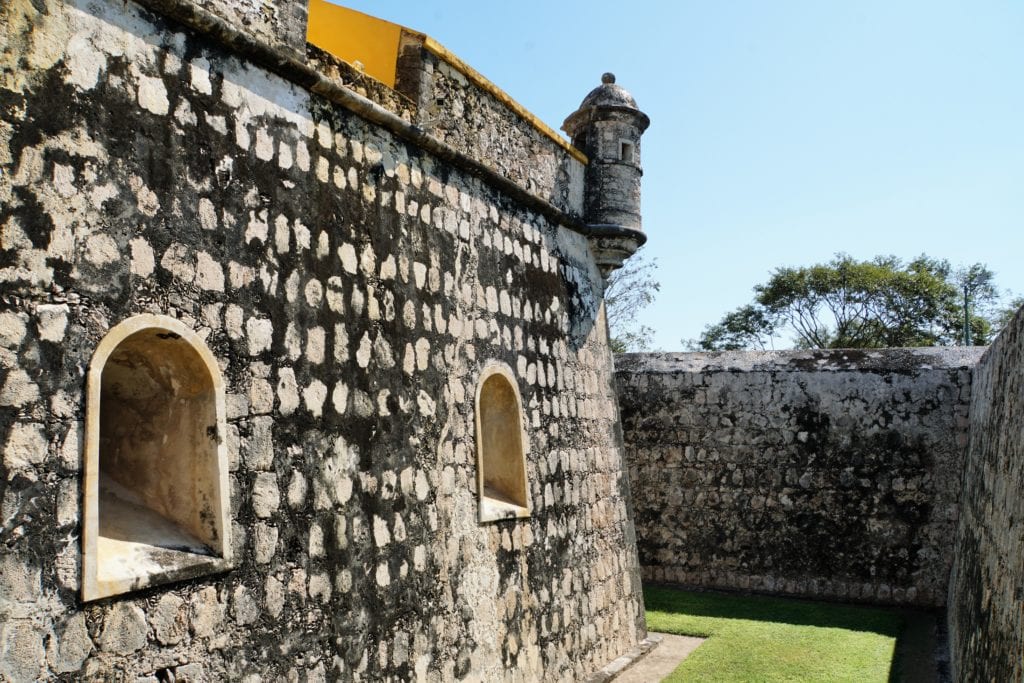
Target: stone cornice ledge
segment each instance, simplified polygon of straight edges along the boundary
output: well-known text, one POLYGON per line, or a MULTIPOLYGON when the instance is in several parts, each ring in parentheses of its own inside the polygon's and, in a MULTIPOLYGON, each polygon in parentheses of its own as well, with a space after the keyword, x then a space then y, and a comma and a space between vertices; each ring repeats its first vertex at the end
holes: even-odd
POLYGON ((487 183, 555 223, 588 237, 590 232, 580 219, 558 208, 546 200, 534 194, 477 160, 426 133, 420 128, 346 87, 338 81, 328 78, 304 63, 238 29, 219 17, 197 6, 190 0, 135 0, 139 5, 182 24, 196 32, 209 37, 239 55, 266 68, 281 77, 315 94, 322 96, 368 121, 384 127, 398 137, 431 153, 487 183))
POLYGON ((908 373, 938 369, 970 369, 977 365, 987 347, 918 347, 912 348, 843 349, 770 351, 678 352, 630 353, 617 355, 615 359, 616 372, 633 373, 663 374, 717 371, 742 372, 807 372, 844 371, 908 373))

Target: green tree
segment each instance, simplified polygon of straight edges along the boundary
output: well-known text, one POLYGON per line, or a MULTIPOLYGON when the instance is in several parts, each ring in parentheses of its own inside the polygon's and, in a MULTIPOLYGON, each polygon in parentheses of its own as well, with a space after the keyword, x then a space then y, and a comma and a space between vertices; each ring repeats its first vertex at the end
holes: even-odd
POLYGON ((689 340, 684 343, 689 350, 732 350, 755 349, 764 350, 774 331, 774 322, 766 316, 763 309, 753 304, 748 304, 724 316, 721 322, 706 327, 699 340, 689 340))
POLYGON ((997 310, 993 317, 993 326, 998 333, 1009 324, 1017 313, 1024 305, 1024 296, 1012 297, 1007 305, 997 310))
POLYGON ((657 258, 646 259, 646 251, 642 247, 638 252, 628 259, 622 267, 612 272, 605 289, 604 297, 607 322, 609 329, 611 349, 615 353, 650 350, 654 332, 653 328, 639 323, 637 317, 640 311, 653 302, 656 294, 660 289, 660 283, 654 278, 657 267, 657 258))
POLYGON ((962 332, 961 339, 965 345, 989 343, 993 335, 993 330, 997 331, 1002 328, 994 325, 995 304, 1000 295, 994 284, 994 273, 980 263, 968 267, 958 269, 955 275, 956 284, 963 296, 960 317, 962 332))
POLYGON ((775 269, 766 283, 755 286, 755 301, 725 315, 721 322, 707 326, 699 339, 690 346, 706 350, 766 348, 777 336, 790 336, 795 348, 871 348, 938 345, 963 343, 966 300, 968 304, 966 321, 976 345, 989 342, 993 328, 989 316, 998 297, 992 272, 980 263, 953 272, 948 262, 923 255, 907 263, 894 256, 882 256, 863 262, 844 254, 837 254, 830 262, 804 267, 786 267, 775 269))

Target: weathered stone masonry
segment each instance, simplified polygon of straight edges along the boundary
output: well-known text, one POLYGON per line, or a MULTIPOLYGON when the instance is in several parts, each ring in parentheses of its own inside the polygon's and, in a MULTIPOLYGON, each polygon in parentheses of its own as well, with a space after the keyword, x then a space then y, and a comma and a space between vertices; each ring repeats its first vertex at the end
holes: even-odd
POLYGON ((974 371, 969 447, 964 471, 960 520, 955 536, 955 556, 949 590, 948 621, 954 679, 965 681, 1024 681, 1024 313, 1020 312, 993 343, 974 371))
MULTIPOLYGON (((12 0, 0 6, 0 439, 0 674, 15 681, 45 678, 232 680, 577 680, 633 648, 645 635, 627 480, 624 474, 598 268, 581 233, 583 164, 522 122, 501 127, 519 150, 541 149, 554 160, 533 175, 527 153, 499 162, 516 166, 510 176, 543 202, 519 201, 521 196, 238 56, 220 43, 129 2, 12 0), (233 567, 222 573, 84 604, 80 601, 84 379, 94 349, 112 326, 140 312, 171 316, 198 333, 219 363, 226 385, 227 426, 233 567), (472 402, 480 371, 491 360, 514 369, 523 403, 531 518, 479 525, 472 402)), ((267 25, 265 40, 295 54, 296 3, 282 3, 267 25)))
POLYGON ((642 572, 649 579, 714 588, 748 590, 845 600, 934 606, 944 604, 957 516, 971 386, 970 371, 981 351, 952 349, 853 351, 625 355, 616 361, 642 572))

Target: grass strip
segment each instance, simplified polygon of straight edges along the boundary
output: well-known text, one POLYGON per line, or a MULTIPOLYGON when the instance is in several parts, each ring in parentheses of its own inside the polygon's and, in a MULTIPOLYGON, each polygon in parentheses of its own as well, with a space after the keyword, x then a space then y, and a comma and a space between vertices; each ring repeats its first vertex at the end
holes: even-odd
POLYGON ((704 637, 709 639, 689 656, 666 681, 688 681, 770 682, 793 681, 882 683, 889 682, 897 639, 903 624, 900 614, 886 609, 757 596, 745 596, 685 591, 662 587, 644 587, 648 626, 651 631, 704 637))

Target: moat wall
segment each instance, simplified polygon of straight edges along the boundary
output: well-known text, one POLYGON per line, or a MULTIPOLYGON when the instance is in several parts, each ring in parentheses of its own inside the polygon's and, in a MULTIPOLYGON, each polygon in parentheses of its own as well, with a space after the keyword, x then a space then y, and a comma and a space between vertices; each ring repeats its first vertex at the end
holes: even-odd
POLYGON ((958 515, 971 387, 971 370, 982 351, 973 349, 894 349, 873 351, 741 352, 676 354, 628 354, 616 360, 619 395, 634 504, 640 560, 644 579, 703 587, 855 601, 928 606, 944 605, 958 515))
POLYGON ((970 410, 970 438, 963 480, 962 512, 955 539, 955 555, 948 602, 948 621, 954 679, 965 681, 1021 681, 1024 677, 1024 489, 1024 314, 1020 311, 992 345, 974 371, 973 395, 970 410))
MULTIPOLYGON (((566 217, 430 151, 135 3, 103 0, 14 0, 0 4, 0 395, 0 679, 148 680, 580 680, 637 646, 646 633, 599 272, 574 219, 582 211, 582 163, 516 116, 488 116, 490 139, 504 138, 516 153, 489 160, 476 139, 449 140, 487 167, 498 167, 525 191, 558 203, 566 217), (226 430, 208 432, 226 446, 233 560, 223 572, 86 603, 81 602, 85 378, 94 350, 112 326, 141 313, 170 316, 195 332, 214 356, 225 384, 226 430), (512 370, 522 399, 530 516, 488 524, 479 523, 473 397, 483 369, 496 362, 512 370)), ((465 106, 491 96, 459 83, 465 106)), ((412 121, 409 101, 380 101, 412 121)))

